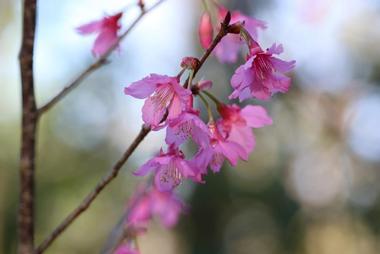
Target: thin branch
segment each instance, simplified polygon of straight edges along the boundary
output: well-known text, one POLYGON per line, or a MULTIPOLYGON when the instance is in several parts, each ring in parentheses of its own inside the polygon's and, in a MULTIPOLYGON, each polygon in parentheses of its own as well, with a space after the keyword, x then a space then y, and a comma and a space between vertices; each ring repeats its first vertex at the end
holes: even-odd
POLYGON ((35 146, 37 123, 37 111, 34 90, 33 63, 36 20, 36 10, 37 0, 25 0, 23 8, 23 19, 22 42, 21 48, 19 56, 22 88, 22 132, 21 141, 20 164, 20 201, 18 215, 18 253, 23 254, 29 254, 33 253, 34 245, 34 182, 35 160, 35 146))
POLYGON ((127 149, 121 158, 117 161, 109 172, 96 186, 93 191, 90 192, 77 208, 72 211, 61 223, 38 247, 35 253, 40 253, 44 252, 61 233, 77 218, 85 211, 86 211, 95 199, 110 182, 115 178, 116 178, 120 170, 124 164, 150 131, 150 128, 143 127, 133 142, 127 149))
POLYGON ((115 51, 118 47, 118 46, 124 39, 135 27, 145 15, 156 8, 166 0, 160 0, 155 4, 151 7, 149 9, 141 8, 141 12, 137 18, 133 22, 125 32, 120 36, 115 44, 107 50, 107 52, 103 55, 95 62, 89 66, 71 82, 61 91, 44 105, 38 109, 38 116, 40 116, 46 112, 73 90, 81 84, 83 80, 87 77, 93 72, 101 67, 107 63, 107 60, 114 50, 115 51))
MULTIPOLYGON (((70 225, 85 211, 86 211, 95 199, 108 184, 115 178, 116 178, 120 170, 124 164, 129 158, 138 146, 148 134, 152 129, 143 126, 140 132, 135 139, 132 144, 128 147, 126 151, 123 155, 112 168, 110 172, 106 175, 86 197, 80 204, 80 205, 71 212, 59 225, 38 247, 35 252, 37 254, 44 252, 53 242, 58 236, 62 234, 65 229, 70 225)), ((210 55, 213 50, 216 46, 227 33, 228 35, 228 26, 230 18, 230 14, 228 13, 225 20, 222 24, 220 31, 210 46, 206 51, 202 57, 199 64, 194 70, 194 78, 196 73, 202 66, 210 55)), ((163 117, 162 122, 166 120, 168 113, 163 117)))

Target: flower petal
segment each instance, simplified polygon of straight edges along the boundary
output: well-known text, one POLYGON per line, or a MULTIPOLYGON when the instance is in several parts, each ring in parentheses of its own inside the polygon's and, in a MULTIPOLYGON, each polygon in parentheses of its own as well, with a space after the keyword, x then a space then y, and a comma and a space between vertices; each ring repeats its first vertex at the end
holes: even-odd
POLYGON ((101 56, 108 51, 108 49, 117 43, 117 36, 116 31, 109 29, 105 29, 99 34, 94 43, 92 51, 95 56, 101 56))
POLYGON ((245 120, 247 124, 247 126, 254 128, 259 128, 263 127, 267 125, 271 125, 273 123, 272 119, 268 116, 266 109, 261 106, 258 106, 248 105, 241 110, 241 115, 245 120))
POLYGON ((83 35, 92 34, 90 33, 98 32, 100 31, 103 25, 103 20, 97 20, 99 21, 94 21, 83 25, 76 28, 77 32, 83 35))
POLYGON ((147 97, 153 93, 157 88, 159 84, 164 84, 169 82, 173 79, 172 78, 164 75, 152 74, 150 74, 150 75, 139 81, 133 83, 129 86, 125 88, 124 93, 128 95, 130 95, 136 98, 142 99, 147 97))

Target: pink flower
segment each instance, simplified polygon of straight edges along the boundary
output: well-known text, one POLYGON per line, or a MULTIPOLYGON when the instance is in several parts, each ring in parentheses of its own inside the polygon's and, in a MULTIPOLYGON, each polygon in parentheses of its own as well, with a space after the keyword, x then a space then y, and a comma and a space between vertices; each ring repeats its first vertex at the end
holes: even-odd
POLYGON ((244 160, 248 160, 248 154, 244 147, 234 141, 228 140, 226 135, 220 130, 220 126, 216 124, 212 123, 209 126, 211 134, 211 141, 209 146, 204 148, 200 149, 191 161, 192 166, 197 169, 196 173, 196 177, 201 178, 201 176, 207 173, 207 165, 215 172, 219 172, 220 169, 225 159, 226 159, 230 162, 232 166, 236 166, 239 159, 240 158, 244 160))
POLYGON ((139 254, 140 252, 133 248, 130 243, 126 243, 121 245, 115 250, 114 254, 139 254))
POLYGON ((226 159, 230 162, 232 166, 236 166, 239 159, 247 160, 249 154, 253 151, 255 144, 255 139, 251 128, 258 128, 272 124, 272 119, 268 116, 266 111, 263 107, 248 105, 242 109, 236 105, 220 105, 218 108, 222 118, 218 120, 216 124, 212 123, 209 126, 211 137, 210 145, 201 147, 194 157, 190 162, 195 171, 195 177, 201 183, 202 176, 206 174, 208 165, 215 172, 219 171, 225 159, 226 159))
POLYGON ((108 51, 108 49, 116 44, 118 40, 117 32, 122 27, 117 23, 122 16, 122 12, 112 16, 107 16, 100 20, 88 23, 77 28, 77 30, 80 34, 85 35, 93 33, 99 33, 94 43, 92 50, 93 54, 98 57, 102 55, 108 51))
POLYGON ((173 189, 181 183, 184 178, 190 178, 194 177, 194 170, 190 164, 184 159, 184 155, 176 146, 175 148, 173 145, 168 148, 167 154, 162 151, 155 157, 147 162, 138 169, 138 170, 133 173, 138 176, 145 176, 148 172, 152 171, 156 174, 154 178, 155 186, 161 191, 169 191, 173 189))
POLYGON ((194 142, 203 147, 207 146, 210 141, 209 137, 210 135, 209 130, 207 126, 199 117, 199 112, 192 110, 187 112, 184 112, 177 118, 169 122, 167 129, 166 139, 165 140, 167 144, 173 144, 178 147, 191 137, 194 141, 194 142))
POLYGON ((265 109, 261 106, 256 106, 248 105, 242 109, 236 105, 220 105, 218 108, 219 114, 220 112, 222 118, 219 122, 219 124, 223 130, 224 133, 226 133, 228 141, 232 141, 242 146, 245 150, 247 154, 251 153, 253 151, 255 144, 255 138, 251 129, 252 128, 260 128, 272 124, 272 119, 268 115, 265 109))
POLYGON ((275 54, 279 54, 283 52, 283 48, 281 44, 279 45, 273 44, 265 53, 255 41, 250 46, 250 53, 247 62, 236 70, 231 80, 231 84, 234 89, 233 93, 228 97, 231 99, 238 98, 242 101, 249 98, 254 97, 258 99, 265 100, 269 99, 271 95, 277 92, 285 93, 289 90, 291 79, 283 74, 292 70, 295 65, 295 61, 291 61, 287 62, 279 59, 273 56, 275 54))
POLYGON ((165 123, 161 123, 166 113, 168 113, 167 120, 176 119, 179 115, 189 107, 191 100, 191 92, 180 85, 177 78, 163 75, 151 74, 151 75, 139 81, 133 83, 124 90, 125 94, 141 99, 147 98, 142 109, 143 119, 144 122, 152 127, 152 129, 156 130, 165 125, 165 123))
POLYGON ((146 192, 138 192, 132 200, 129 206, 129 212, 127 218, 127 225, 133 229, 138 232, 142 230, 146 229, 149 222, 154 216, 158 217, 160 221, 164 226, 169 228, 174 226, 178 221, 180 213, 185 209, 185 207, 181 200, 172 192, 162 192, 156 189, 157 188, 153 188, 146 192))
POLYGON ((200 24, 198 29, 201 46, 205 49, 207 49, 210 45, 212 41, 213 33, 213 29, 211 20, 210 16, 206 11, 203 15, 202 13, 200 24))
MULTIPOLYGON (((216 46, 215 50, 215 54, 219 61, 223 63, 232 63, 236 62, 241 46, 245 43, 241 39, 239 34, 229 34, 223 38, 220 43, 216 46)), ((244 22, 244 27, 253 38, 257 40, 258 34, 258 29, 266 29, 266 22, 252 18, 244 15, 238 11, 233 11, 231 14, 231 24, 239 22, 244 22)), ((218 6, 219 12, 218 11, 219 20, 222 21, 226 15, 228 11, 224 6, 218 6)))

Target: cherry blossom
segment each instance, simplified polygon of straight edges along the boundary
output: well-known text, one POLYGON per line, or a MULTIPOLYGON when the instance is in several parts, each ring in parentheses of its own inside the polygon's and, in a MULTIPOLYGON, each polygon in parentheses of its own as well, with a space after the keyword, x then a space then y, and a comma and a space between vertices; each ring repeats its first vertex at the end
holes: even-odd
POLYGON ((94 33, 99 33, 93 45, 92 51, 94 55, 98 57, 103 55, 108 51, 110 47, 114 46, 118 42, 118 37, 117 32, 121 27, 118 23, 123 14, 124 13, 120 12, 112 16, 107 16, 99 20, 88 23, 81 26, 76 29, 81 35, 86 35, 94 33))
POLYGON ((274 93, 279 92, 283 93, 287 92, 290 86, 291 79, 283 74, 292 70, 295 66, 295 61, 291 61, 287 62, 273 56, 273 55, 277 55, 283 52, 283 48, 281 44, 279 45, 273 44, 272 47, 264 51, 261 48, 257 43, 253 41, 250 46, 250 53, 248 54, 246 63, 240 66, 235 72, 231 80, 231 84, 234 89, 233 93, 228 97, 231 99, 238 98, 242 101, 252 97, 263 100, 268 100, 274 93))
POLYGON ((172 192, 168 191, 160 191, 154 187, 149 190, 145 191, 139 191, 132 199, 128 208, 129 210, 126 223, 132 229, 136 232, 140 232, 144 231, 147 227, 149 222, 153 217, 157 217, 164 226, 169 228, 174 226, 178 221, 180 213, 185 210, 185 206, 181 200, 172 192))
POLYGON ((153 171, 155 175, 154 180, 156 187, 161 191, 167 191, 171 190, 176 187, 181 183, 184 178, 191 178, 195 176, 195 171, 189 163, 184 159, 184 155, 176 146, 170 145, 166 154, 161 150, 159 154, 152 159, 147 162, 133 173, 138 176, 143 176, 147 174, 151 171, 153 171))
POLYGON ((198 145, 204 147, 209 143, 209 138, 210 134, 209 130, 207 126, 199 117, 199 112, 194 110, 182 113, 179 117, 169 122, 167 129, 167 134, 165 140, 167 144, 174 144, 176 147, 182 144, 191 137, 198 145))
POLYGON ((191 163, 196 170, 195 172, 197 177, 201 177, 201 175, 207 174, 207 166, 211 166, 210 167, 214 172, 218 172, 223 164, 224 160, 226 159, 230 162, 232 166, 236 166, 239 159, 248 160, 248 154, 242 145, 234 141, 228 140, 226 135, 220 130, 220 126, 214 123, 210 123, 209 127, 211 134, 211 138, 209 146, 200 149, 194 157, 191 162, 191 163))
POLYGON ((139 81, 133 83, 124 90, 125 94, 141 99, 147 98, 142 109, 143 117, 143 121, 154 129, 159 129, 166 124, 162 124, 164 117, 167 113, 167 119, 169 120, 177 118, 180 114, 188 108, 191 102, 191 91, 182 87, 179 83, 177 78, 163 75, 151 74, 151 75, 139 81))
POLYGON ((260 128, 272 124, 272 119, 268 115, 265 109, 261 106, 257 106, 249 105, 241 109, 240 107, 235 104, 233 105, 223 105, 218 106, 218 110, 222 118, 219 122, 219 124, 223 130, 228 135, 227 140, 235 142, 241 145, 245 150, 248 154, 252 152, 254 148, 255 144, 255 138, 251 129, 252 128, 260 128))

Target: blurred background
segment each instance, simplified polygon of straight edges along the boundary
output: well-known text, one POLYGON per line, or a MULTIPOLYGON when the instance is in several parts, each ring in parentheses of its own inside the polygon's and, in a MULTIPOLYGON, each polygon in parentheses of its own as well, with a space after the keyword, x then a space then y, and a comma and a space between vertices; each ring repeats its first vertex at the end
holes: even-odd
MULTIPOLYGON (((285 51, 281 58, 288 60, 297 60, 292 89, 288 94, 275 96, 270 102, 265 104, 274 120, 274 125, 256 131, 257 147, 248 162, 240 163, 236 169, 225 165, 220 174, 210 174, 205 185, 184 184, 180 189, 180 194, 190 206, 190 212, 182 216, 179 225, 174 230, 166 230, 157 223, 152 223, 148 233, 139 240, 143 254, 233 254, 337 254, 372 254, 379 253, 380 239, 380 2, 376 0, 233 0, 223 2, 227 6, 266 21, 269 28, 260 34, 260 41, 265 48, 274 42, 283 43, 285 51)), ((198 43, 197 26, 202 10, 201 0, 168 0, 163 5, 148 15, 124 41, 119 52, 112 56, 112 62, 95 73, 44 117, 39 127, 37 167, 36 242, 40 242, 83 198, 131 142, 141 126, 140 110, 143 102, 123 95, 123 87, 151 73, 174 75, 178 72, 181 58, 185 56, 199 56, 203 53, 198 43)), ((94 61, 90 51, 94 36, 84 37, 75 33, 75 27, 132 4, 135 0, 71 0, 59 1, 39 0, 39 13, 35 61, 37 103, 41 105, 58 92, 75 76, 94 61)), ((16 246, 16 217, 18 197, 18 164, 20 137, 20 83, 17 56, 20 44, 21 1, 0 0, 0 253, 14 253, 16 246)), ((157 152, 164 139, 164 132, 156 132, 148 137, 124 167, 120 175, 81 218, 74 223, 45 253, 98 253, 107 241, 108 234, 122 215, 129 197, 142 178, 133 177, 131 172, 157 152)), ((238 65, 222 65, 211 57, 198 77, 214 80, 213 91, 222 99, 230 93, 229 79, 238 65)), ((125 28, 138 13, 138 9, 132 6, 121 22, 125 28)))

